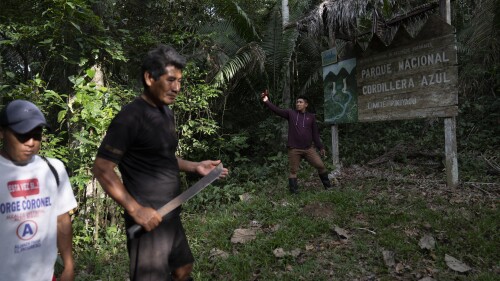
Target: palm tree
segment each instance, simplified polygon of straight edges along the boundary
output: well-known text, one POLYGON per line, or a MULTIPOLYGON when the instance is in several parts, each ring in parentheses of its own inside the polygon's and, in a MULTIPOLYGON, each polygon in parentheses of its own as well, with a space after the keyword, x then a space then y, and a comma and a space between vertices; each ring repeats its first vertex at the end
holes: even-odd
MULTIPOLYGON (((471 9, 472 11, 470 20, 458 34, 459 47, 458 50, 463 62, 460 73, 461 77, 460 81, 465 94, 469 96, 477 95, 480 93, 490 93, 496 96, 495 89, 495 85, 498 94, 500 79, 494 73, 498 72, 498 65, 500 65, 500 1, 496 0, 485 0, 473 5, 476 1, 472 1, 472 3, 457 3, 464 6, 458 7, 458 11, 471 9)), ((462 14, 459 18, 463 18, 462 14)))
MULTIPOLYGON (((290 106, 290 82, 292 61, 299 32, 294 29, 284 30, 286 19, 295 20, 310 6, 309 1, 293 1, 280 3, 266 0, 245 2, 245 0, 235 1, 214 0, 213 4, 214 22, 200 29, 200 34, 211 34, 211 44, 205 48, 209 51, 205 56, 210 64, 212 70, 207 80, 224 89, 225 96, 223 102, 219 102, 219 112, 223 112, 223 128, 230 132, 233 127, 236 135, 248 129, 253 131, 265 118, 266 114, 258 114, 263 111, 260 100, 260 92, 265 89, 269 89, 273 102, 290 106), (247 14, 246 10, 253 12, 247 14), (238 110, 225 110, 229 108, 238 110)), ((282 131, 281 138, 286 137, 284 123, 275 128, 282 131)))
POLYGON ((265 10, 259 11, 266 24, 259 27, 252 21, 247 13, 234 1, 230 1, 223 5, 216 6, 225 18, 201 30, 206 33, 214 33, 213 39, 215 52, 211 53, 210 58, 214 68, 213 82, 220 86, 225 85, 229 92, 238 92, 240 96, 255 96, 255 93, 267 87, 273 94, 285 91, 282 81, 286 76, 298 34, 297 30, 283 30, 283 20, 281 7, 277 4, 267 6, 265 10))

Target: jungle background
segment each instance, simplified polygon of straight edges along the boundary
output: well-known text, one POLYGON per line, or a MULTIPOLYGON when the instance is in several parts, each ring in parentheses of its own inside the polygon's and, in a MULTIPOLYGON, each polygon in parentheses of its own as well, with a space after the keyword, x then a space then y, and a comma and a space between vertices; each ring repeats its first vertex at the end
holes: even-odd
MULTIPOLYGON (((127 258, 121 208, 105 195, 90 172, 97 148, 113 116, 141 92, 140 61, 145 52, 161 43, 171 45, 188 58, 181 94, 173 106, 180 140, 178 155, 189 160, 220 159, 230 170, 230 177, 215 183, 184 205, 183 217, 196 260, 194 280, 499 280, 498 200, 500 165, 500 41, 500 0, 451 0, 452 24, 456 29, 459 60, 459 114, 456 120, 460 186, 447 188, 444 168, 444 136, 442 119, 339 124, 340 165, 333 165, 331 157, 324 159, 330 171, 335 171, 333 191, 324 191, 312 168, 304 164, 299 175, 300 195, 288 195, 285 123, 265 108, 260 100, 260 91, 269 89, 271 102, 289 109, 298 95, 307 95, 319 122, 323 142, 331 153, 330 125, 323 123, 323 88, 321 76, 321 52, 335 45, 341 54, 352 45, 365 43, 384 26, 390 27, 391 20, 405 18, 395 24, 416 32, 429 14, 439 14, 439 1, 413 0, 328 0, 236 0, 143 0, 36 0, 0 0, 0 106, 20 97, 39 105, 54 129, 46 133, 41 154, 62 159, 66 165, 79 205, 72 215, 78 280, 127 280, 127 258), (238 230, 251 231, 249 241, 235 239, 238 230), (404 18, 413 12, 423 11, 419 16, 404 18)), ((182 174, 183 186, 187 187, 200 177, 182 174)))

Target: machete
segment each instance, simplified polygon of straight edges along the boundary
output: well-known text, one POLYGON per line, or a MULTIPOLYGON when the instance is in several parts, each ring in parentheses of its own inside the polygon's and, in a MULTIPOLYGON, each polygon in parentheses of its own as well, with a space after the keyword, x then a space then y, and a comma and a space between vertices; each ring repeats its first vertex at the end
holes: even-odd
MULTIPOLYGON (((163 218, 169 213, 194 196, 219 177, 223 170, 223 166, 221 162, 219 165, 215 167, 212 171, 182 193, 170 201, 159 209, 157 211, 163 218)), ((139 237, 139 234, 144 231, 142 225, 136 224, 128 228, 127 232, 129 239, 133 239, 139 237)))

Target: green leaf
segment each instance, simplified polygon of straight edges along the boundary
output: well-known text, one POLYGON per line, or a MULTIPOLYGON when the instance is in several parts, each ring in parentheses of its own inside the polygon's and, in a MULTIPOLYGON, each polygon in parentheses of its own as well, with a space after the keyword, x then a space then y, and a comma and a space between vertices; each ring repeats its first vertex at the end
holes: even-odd
POLYGON ((90 144, 96 147, 100 146, 99 145, 98 143, 92 141, 77 134, 73 134, 73 137, 79 141, 85 144, 90 144))
POLYGON ((87 69, 86 72, 87 76, 92 79, 95 75, 96 71, 95 70, 91 68, 92 69, 87 69))
POLYGON ((0 40, 0 45, 14 45, 14 41, 12 40, 0 40))
POLYGON ((44 40, 38 43, 42 44, 50 44, 54 41, 53 40, 52 38, 49 38, 44 40))
POLYGON ((68 110, 63 110, 58 113, 58 117, 57 119, 60 124, 64 119, 66 115, 67 111, 68 110))
POLYGON ((81 30, 80 26, 75 23, 71 21, 69 22, 81 33, 83 33, 81 30))

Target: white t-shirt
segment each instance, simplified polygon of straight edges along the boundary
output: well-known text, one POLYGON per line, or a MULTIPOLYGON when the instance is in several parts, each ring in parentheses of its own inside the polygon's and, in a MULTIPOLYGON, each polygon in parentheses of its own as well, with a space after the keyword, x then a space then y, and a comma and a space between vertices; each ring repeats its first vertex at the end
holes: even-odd
POLYGON ((0 280, 34 280, 47 281, 52 280, 54 266, 57 256, 57 217, 75 208, 77 204, 63 163, 56 159, 48 159, 57 171, 60 183, 58 188, 54 175, 45 161, 40 156, 34 156, 30 163, 24 166, 17 166, 0 155, 0 280))

